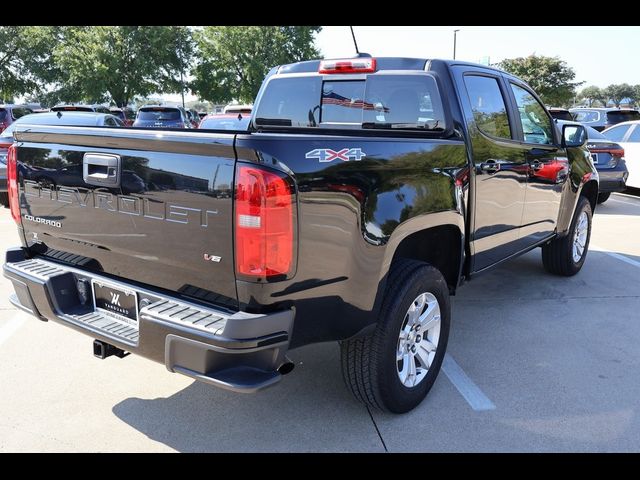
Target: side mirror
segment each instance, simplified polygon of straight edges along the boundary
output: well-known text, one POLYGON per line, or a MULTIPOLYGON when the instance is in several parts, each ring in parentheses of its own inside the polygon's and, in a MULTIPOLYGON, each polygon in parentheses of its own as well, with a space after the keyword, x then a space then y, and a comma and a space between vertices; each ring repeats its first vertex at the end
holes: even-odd
POLYGON ((584 146, 587 140, 587 133, 585 127, 581 125, 564 125, 562 129, 562 142, 561 146, 564 148, 571 147, 580 147, 584 146))

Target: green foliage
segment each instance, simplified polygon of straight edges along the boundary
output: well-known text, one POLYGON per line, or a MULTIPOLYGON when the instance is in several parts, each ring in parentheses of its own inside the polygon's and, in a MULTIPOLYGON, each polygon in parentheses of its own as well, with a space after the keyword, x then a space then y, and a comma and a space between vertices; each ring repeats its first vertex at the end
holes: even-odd
POLYGON ((530 56, 504 60, 500 64, 500 68, 519 77, 528 83, 540 97, 547 106, 559 106, 568 105, 574 99, 576 87, 580 86, 583 82, 573 82, 575 75, 574 70, 558 57, 551 57, 531 55, 530 56))
POLYGON ((634 97, 635 93, 634 87, 631 86, 625 83, 621 84, 614 84, 610 85, 604 89, 604 93, 608 99, 609 99, 614 103, 616 107, 619 107, 622 100, 630 97, 634 97))
POLYGON ((194 77, 191 88, 200 98, 220 103, 236 100, 243 102, 253 102, 264 77, 273 66, 319 57, 319 52, 314 46, 314 34, 322 29, 318 26, 210 26, 196 32, 195 37, 197 46, 196 65, 192 73, 194 77))
POLYGON ((596 86, 589 86, 580 91, 577 98, 581 99, 586 100, 587 106, 592 107, 598 106, 594 103, 598 102, 604 107, 606 105, 608 98, 603 90, 596 86))
POLYGON ((58 27, 34 26, 0 26, 0 102, 19 95, 41 91, 45 83, 51 79, 53 74, 52 49, 57 35, 58 27))
POLYGON ((55 45, 53 54, 58 73, 57 88, 50 96, 65 101, 76 101, 101 102, 110 100, 120 107, 129 103, 135 95, 144 96, 154 92, 179 92, 181 87, 180 72, 186 73, 193 50, 191 33, 186 27, 164 26, 75 26, 62 28, 60 41, 55 45))

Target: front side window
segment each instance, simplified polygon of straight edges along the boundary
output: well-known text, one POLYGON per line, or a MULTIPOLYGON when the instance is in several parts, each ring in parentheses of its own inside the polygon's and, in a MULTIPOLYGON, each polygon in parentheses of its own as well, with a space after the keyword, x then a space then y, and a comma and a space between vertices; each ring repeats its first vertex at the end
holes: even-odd
POLYGON ((519 112, 519 116, 523 132, 524 142, 528 143, 543 144, 553 144, 552 127, 551 122, 544 108, 529 91, 515 84, 510 84, 512 89, 519 112))
POLYGON ((476 75, 465 75, 464 80, 469 98, 475 122, 480 130, 484 133, 494 137, 511 139, 512 136, 505 104, 497 79, 493 77, 480 76, 476 75))
POLYGON ((601 133, 608 139, 615 142, 619 142, 622 141, 631 125, 620 125, 606 130, 601 133))

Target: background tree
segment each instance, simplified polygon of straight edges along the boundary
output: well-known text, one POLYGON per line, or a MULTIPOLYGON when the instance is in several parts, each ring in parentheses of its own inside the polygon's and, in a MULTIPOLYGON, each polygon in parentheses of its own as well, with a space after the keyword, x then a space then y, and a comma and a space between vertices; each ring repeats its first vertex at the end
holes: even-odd
POLYGON ((58 27, 35 26, 0 26, 0 102, 8 100, 15 96, 41 91, 47 81, 51 80, 53 76, 52 46, 55 42, 57 35, 58 27))
POLYGON ((56 89, 48 95, 64 101, 78 101, 101 102, 109 100, 120 106, 126 106, 136 95, 145 96, 155 92, 181 92, 180 72, 186 72, 193 52, 191 33, 186 27, 164 26, 103 26, 81 27, 63 27, 60 41, 54 48, 54 57, 59 74, 56 89))
POLYGON ((595 103, 598 102, 604 107, 606 104, 608 99, 607 95, 603 91, 603 90, 596 86, 589 86, 580 91, 578 95, 578 99, 584 99, 589 107, 596 106, 595 103))
POLYGON ((632 97, 636 106, 640 106, 640 84, 633 86, 633 97, 632 97))
POLYGON ((633 97, 635 94, 634 88, 626 83, 621 84, 614 84, 610 85, 603 90, 608 99, 609 99, 614 103, 616 107, 619 107, 621 102, 623 99, 633 97))
POLYGON ((314 45, 314 34, 322 29, 318 26, 208 26, 194 33, 197 45, 196 64, 193 72, 194 79, 191 84, 192 90, 201 98, 217 103, 222 103, 234 100, 245 102, 253 101, 265 76, 273 66, 319 57, 319 52, 314 45))
POLYGON ((504 60, 499 64, 500 68, 521 78, 529 84, 541 98, 546 105, 553 106, 561 106, 570 104, 575 97, 576 88, 585 82, 573 82, 575 75, 574 70, 558 57, 551 57, 531 55, 530 56, 504 60))

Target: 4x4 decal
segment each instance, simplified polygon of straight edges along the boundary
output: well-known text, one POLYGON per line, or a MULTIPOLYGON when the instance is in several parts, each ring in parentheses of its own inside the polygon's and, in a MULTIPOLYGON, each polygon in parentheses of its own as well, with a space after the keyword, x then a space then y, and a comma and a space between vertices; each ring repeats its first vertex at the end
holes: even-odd
POLYGON ((338 151, 330 149, 315 149, 306 153, 304 158, 311 159, 318 159, 322 163, 330 162, 337 159, 344 161, 348 161, 352 159, 359 162, 366 155, 361 148, 344 148, 338 151))

